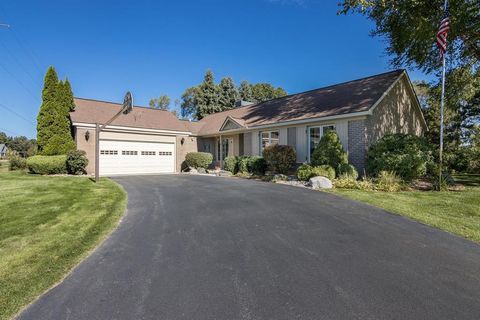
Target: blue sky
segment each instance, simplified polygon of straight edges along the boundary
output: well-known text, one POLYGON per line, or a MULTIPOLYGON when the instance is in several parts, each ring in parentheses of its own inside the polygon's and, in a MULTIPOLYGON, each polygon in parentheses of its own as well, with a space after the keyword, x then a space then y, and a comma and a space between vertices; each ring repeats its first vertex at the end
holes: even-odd
MULTIPOLYGON (((338 0, 329 1, 299 0, 255 0, 123 1, 56 0, 42 1, 6 0, 0 3, 0 22, 12 25, 11 30, 0 28, 0 130, 12 135, 36 136, 35 121, 39 106, 44 73, 49 65, 53 65, 61 78, 69 77, 75 96, 120 102, 128 89, 133 92, 136 105, 147 105, 150 98, 166 93, 173 101, 179 98, 184 89, 201 82, 206 69, 212 69, 218 82, 223 76, 231 76, 237 84, 242 80, 253 82, 268 82, 294 93, 391 70, 382 39, 368 36, 373 24, 361 15, 336 16, 338 0)), ((412 79, 428 79, 419 71, 409 70, 412 79)))

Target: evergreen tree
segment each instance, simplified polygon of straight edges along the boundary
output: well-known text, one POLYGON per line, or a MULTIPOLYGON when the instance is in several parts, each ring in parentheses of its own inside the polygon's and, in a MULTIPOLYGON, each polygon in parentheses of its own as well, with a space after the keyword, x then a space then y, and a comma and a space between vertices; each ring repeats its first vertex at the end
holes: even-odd
POLYGON ((194 86, 196 87, 191 87, 186 89, 184 93, 182 94, 180 104, 181 113, 181 117, 184 118, 196 117, 197 111, 197 102, 198 90, 198 86, 194 86))
POLYGON ((37 139, 38 149, 41 154, 46 146, 49 140, 52 135, 51 127, 53 123, 55 115, 54 112, 54 102, 56 94, 58 83, 58 77, 56 71, 51 65, 48 69, 44 79, 44 86, 42 92, 42 103, 40 107, 39 113, 37 117, 37 139))
POLYGON ((43 154, 48 155, 53 155, 66 154, 67 152, 75 149, 75 145, 71 133, 71 123, 69 113, 73 108, 73 96, 70 85, 67 81, 60 81, 58 84, 53 105, 52 112, 54 118, 50 128, 51 136, 42 151, 43 154))
POLYGON ((239 88, 239 95, 241 100, 244 101, 251 102, 255 102, 253 97, 252 88, 251 84, 247 81, 242 81, 239 88))
POLYGON ((287 95, 287 93, 284 89, 279 87, 275 88, 271 84, 267 83, 258 83, 252 86, 252 93, 254 101, 255 102, 261 102, 266 101, 277 98, 282 97, 287 95))
POLYGON ((210 114, 221 111, 221 108, 218 101, 219 100, 218 89, 214 82, 214 77, 212 72, 209 69, 204 76, 204 80, 200 86, 197 95, 197 111, 196 118, 200 120, 201 119, 210 114))
POLYGON ((238 98, 238 93, 234 83, 231 77, 226 77, 221 80, 219 87, 219 104, 221 108, 221 112, 222 111, 234 108, 236 102, 238 98))

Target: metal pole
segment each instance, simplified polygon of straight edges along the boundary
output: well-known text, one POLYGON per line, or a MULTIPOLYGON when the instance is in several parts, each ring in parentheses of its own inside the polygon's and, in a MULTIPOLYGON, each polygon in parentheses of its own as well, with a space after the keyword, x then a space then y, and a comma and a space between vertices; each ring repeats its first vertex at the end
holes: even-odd
POLYGON ((100 127, 99 123, 96 123, 95 138, 95 182, 98 182, 99 180, 99 152, 100 154, 99 147, 99 143, 100 127))
MULTIPOLYGON (((440 139, 439 162, 439 189, 442 183, 443 160, 443 142, 444 120, 444 106, 445 84, 445 80, 446 68, 445 57, 447 52, 445 51, 442 58, 442 91, 441 95, 440 118, 440 139)), ((449 0, 445 0, 444 5, 444 10, 446 13, 447 7, 447 1, 449 0)))
POLYGON ((223 146, 222 135, 220 135, 220 168, 222 171, 223 167, 223 146))

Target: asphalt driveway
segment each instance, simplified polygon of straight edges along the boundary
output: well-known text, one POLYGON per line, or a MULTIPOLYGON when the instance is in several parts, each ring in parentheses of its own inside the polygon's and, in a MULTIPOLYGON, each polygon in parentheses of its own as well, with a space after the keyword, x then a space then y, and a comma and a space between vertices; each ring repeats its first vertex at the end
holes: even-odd
POLYGON ((59 285, 44 295, 21 314, 22 319, 308 319, 480 319, 480 246, 457 237, 372 207, 324 193, 292 187, 237 179, 202 176, 167 175, 115 178, 127 190, 129 198, 128 211, 118 229, 87 259, 82 263, 59 285))

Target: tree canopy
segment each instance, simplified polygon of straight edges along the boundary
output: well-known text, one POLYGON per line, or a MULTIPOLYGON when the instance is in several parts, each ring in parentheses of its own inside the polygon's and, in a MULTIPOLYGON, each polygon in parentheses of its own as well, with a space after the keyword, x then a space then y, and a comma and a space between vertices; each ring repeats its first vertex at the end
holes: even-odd
POLYGON ((156 109, 164 110, 167 111, 169 110, 170 102, 171 102, 170 98, 166 95, 161 95, 157 98, 154 98, 150 99, 149 104, 150 107, 156 109))
POLYGON ((287 92, 282 88, 273 86, 267 83, 263 83, 251 84, 246 81, 242 81, 239 87, 236 87, 232 77, 226 77, 221 79, 219 85, 215 84, 213 72, 209 70, 205 74, 203 82, 199 85, 186 89, 182 96, 179 104, 181 109, 181 117, 186 118, 191 117, 199 120, 210 114, 234 108, 236 101, 241 100, 256 103, 269 100, 287 95, 287 92))
POLYGON ((37 148, 37 143, 35 139, 29 139, 24 136, 7 136, 7 134, 3 132, 0 132, 0 144, 5 144, 10 151, 14 151, 23 156, 31 156, 36 154, 37 148))

